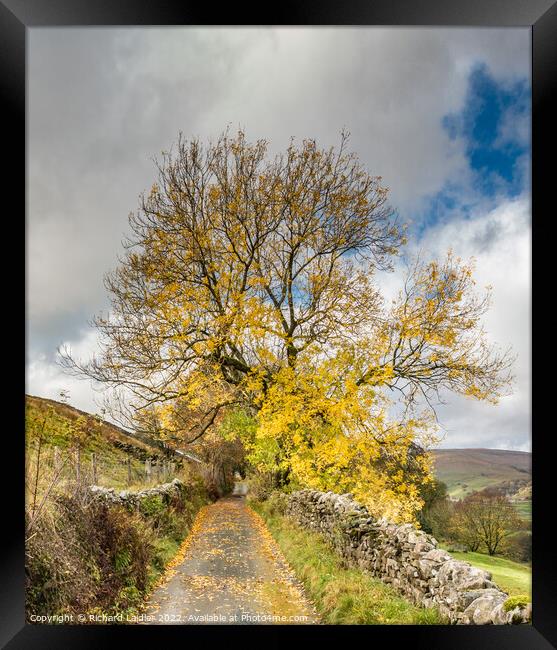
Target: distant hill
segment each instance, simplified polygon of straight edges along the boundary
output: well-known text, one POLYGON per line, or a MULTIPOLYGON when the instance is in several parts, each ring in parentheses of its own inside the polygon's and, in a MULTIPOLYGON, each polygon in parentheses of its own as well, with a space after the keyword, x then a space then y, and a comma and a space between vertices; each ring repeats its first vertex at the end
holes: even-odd
POLYGON ((510 493, 514 493, 531 481, 531 453, 505 450, 485 449, 441 449, 433 451, 435 462, 435 475, 446 484, 449 495, 454 498, 461 498, 472 492, 490 486, 500 485, 504 483, 508 484, 510 493))

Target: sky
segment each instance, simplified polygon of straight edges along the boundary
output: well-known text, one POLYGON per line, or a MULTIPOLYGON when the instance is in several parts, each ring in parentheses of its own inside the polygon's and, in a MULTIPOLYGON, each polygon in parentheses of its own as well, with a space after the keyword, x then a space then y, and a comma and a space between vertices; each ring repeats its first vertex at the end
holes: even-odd
MULTIPOLYGON (((515 353, 513 393, 494 406, 447 394, 437 413, 443 432, 442 447, 486 447, 530 451, 530 268, 531 258, 530 161, 530 32, 528 28, 31 28, 28 35, 27 294, 27 393, 57 399, 61 388, 69 391, 71 405, 97 413, 99 397, 88 382, 67 376, 56 363, 56 348, 67 343, 78 356, 89 356, 97 345, 89 319, 109 306, 102 276, 117 265, 129 213, 136 209, 139 195, 155 181, 154 157, 171 148, 181 130, 185 137, 215 138, 227 127, 244 129, 248 139, 267 138, 271 154, 287 147, 290 137, 315 138, 320 146, 337 145, 343 127, 351 133, 350 144, 370 173, 381 177, 390 190, 390 201, 409 228, 408 256, 419 251, 429 257, 442 257, 449 247, 464 259, 475 257, 477 287, 492 286, 493 302, 484 324, 490 340, 515 353)), ((386 294, 396 291, 402 272, 399 264, 393 273, 377 276, 386 294)))

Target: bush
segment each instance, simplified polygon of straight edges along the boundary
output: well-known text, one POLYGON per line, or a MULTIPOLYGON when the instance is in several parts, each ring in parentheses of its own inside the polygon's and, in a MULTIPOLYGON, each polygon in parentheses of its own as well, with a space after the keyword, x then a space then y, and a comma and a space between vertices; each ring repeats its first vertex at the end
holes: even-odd
POLYGON ((206 487, 207 494, 210 500, 214 502, 222 496, 219 487, 215 481, 208 481, 206 487))
POLYGON ((508 598, 504 603, 503 607, 506 612, 508 612, 518 607, 525 607, 530 601, 530 597, 527 595, 522 594, 522 595, 513 596, 508 598))
POLYGON ((148 523, 137 513, 131 513, 124 507, 109 506, 98 502, 87 502, 75 495, 57 497, 47 514, 41 519, 26 545, 26 590, 27 612, 37 614, 50 614, 66 612, 83 613, 93 607, 111 608, 117 601, 122 587, 134 587, 141 591, 146 588, 149 563, 152 557, 154 535, 148 523))
POLYGON ((288 504, 288 494, 277 490, 274 490, 270 495, 267 500, 267 512, 272 516, 276 514, 285 515, 288 504))
POLYGON ((26 583, 26 612, 38 614, 61 613, 68 611, 68 602, 75 608, 80 608, 87 605, 87 595, 97 589, 100 582, 100 572, 81 536, 77 535, 74 526, 69 522, 65 523, 49 509, 41 518, 26 543, 26 559, 25 563, 26 583), (67 542, 72 538, 72 543, 67 542))
POLYGON ((160 495, 154 495, 141 499, 139 509, 144 516, 152 518, 156 526, 162 514, 166 511, 166 507, 160 495))
POLYGON ((154 534, 148 522, 138 513, 130 513, 124 507, 95 506, 96 514, 97 530, 94 541, 97 547, 94 551, 103 572, 103 583, 108 590, 111 598, 118 594, 121 586, 134 586, 141 590, 145 590, 147 583, 148 569, 153 553, 154 534))
POLYGON ((249 494, 251 499, 259 502, 266 501, 274 490, 275 486, 272 474, 268 472, 258 472, 251 475, 249 481, 249 494))
POLYGON ((98 612, 117 613, 137 606, 182 540, 187 533, 197 511, 207 500, 203 485, 196 482, 179 495, 174 495, 165 500, 158 496, 143 499, 137 510, 88 498, 82 494, 59 495, 52 500, 26 541, 26 587, 27 615, 98 612))

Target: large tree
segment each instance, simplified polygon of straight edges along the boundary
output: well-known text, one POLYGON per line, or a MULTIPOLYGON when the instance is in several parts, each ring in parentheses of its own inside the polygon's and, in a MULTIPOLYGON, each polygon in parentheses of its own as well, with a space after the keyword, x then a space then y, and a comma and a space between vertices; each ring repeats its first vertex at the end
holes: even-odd
POLYGON ((101 355, 83 363, 65 352, 62 361, 69 369, 116 388, 119 410, 141 427, 153 428, 164 435, 191 443, 206 433, 226 411, 246 408, 256 422, 245 442, 254 463, 288 473, 307 485, 350 489, 381 510, 403 519, 419 505, 418 488, 405 480, 425 458, 408 452, 420 435, 430 431, 431 419, 415 410, 418 403, 431 405, 445 388, 480 399, 496 400, 509 381, 507 354, 498 354, 488 347, 480 322, 490 297, 473 292, 472 267, 448 254, 445 260, 410 264, 403 290, 391 304, 385 304, 373 275, 376 269, 389 269, 404 240, 380 177, 371 176, 347 148, 347 136, 343 133, 339 148, 321 149, 311 140, 291 144, 285 152, 269 158, 265 140, 249 144, 241 132, 232 137, 227 133, 207 146, 180 138, 175 152, 166 153, 158 164, 158 179, 130 219, 131 234, 122 263, 105 280, 113 302, 110 315, 94 320, 101 335, 101 355), (388 416, 389 395, 405 407, 396 419, 388 416))

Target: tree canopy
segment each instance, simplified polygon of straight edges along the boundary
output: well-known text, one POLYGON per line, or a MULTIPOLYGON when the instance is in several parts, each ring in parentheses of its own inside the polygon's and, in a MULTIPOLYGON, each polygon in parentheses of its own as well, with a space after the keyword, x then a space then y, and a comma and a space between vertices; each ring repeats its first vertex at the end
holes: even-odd
POLYGON ((105 278, 112 303, 110 315, 95 318, 101 341, 101 354, 87 361, 75 360, 67 349, 61 361, 70 370, 115 388, 117 412, 135 425, 187 445, 235 413, 244 413, 238 428, 253 466, 278 473, 305 486, 353 492, 377 513, 408 520, 420 505, 419 484, 429 477, 428 455, 413 453, 417 442, 426 446, 435 430, 433 407, 445 390, 493 402, 508 388, 510 357, 489 347, 481 320, 489 305, 489 291, 480 296, 474 289, 473 266, 448 253, 444 260, 412 261, 402 290, 391 304, 384 299, 374 273, 379 269, 390 269, 406 239, 380 177, 370 175, 348 148, 348 136, 343 133, 338 148, 320 149, 314 140, 292 141, 286 151, 270 158, 265 140, 249 143, 242 132, 232 136, 227 132, 208 145, 179 138, 175 152, 167 152, 157 164, 158 178, 130 218, 131 234, 118 267, 105 278))
POLYGON ((472 552, 483 546, 489 555, 495 555, 506 538, 524 527, 524 523, 520 518, 516 510, 505 496, 486 496, 479 493, 474 493, 455 504, 453 516, 451 522, 451 531, 453 536, 467 545, 472 552))

